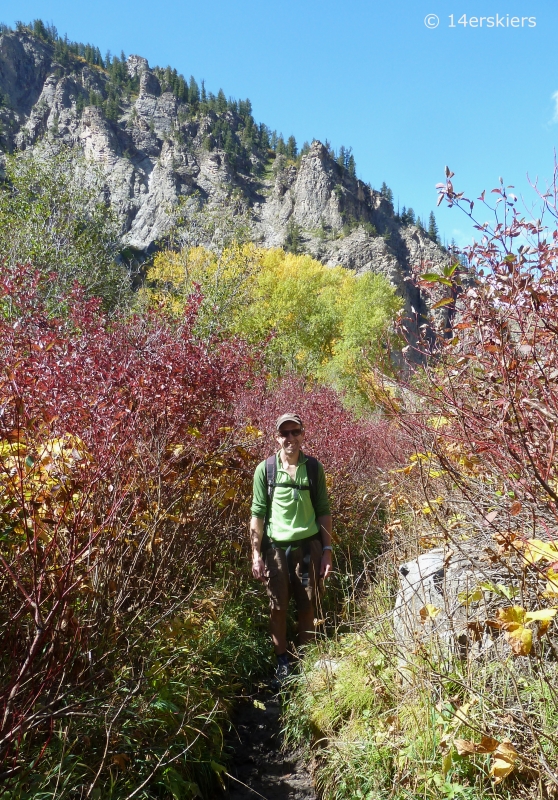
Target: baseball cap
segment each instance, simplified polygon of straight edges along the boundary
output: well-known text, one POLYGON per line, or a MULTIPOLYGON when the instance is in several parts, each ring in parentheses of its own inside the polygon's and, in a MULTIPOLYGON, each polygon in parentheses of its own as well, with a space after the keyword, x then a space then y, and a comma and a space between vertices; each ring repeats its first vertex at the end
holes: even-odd
POLYGON ((294 422, 302 428, 304 427, 301 419, 299 415, 294 413, 285 413, 278 418, 276 424, 276 430, 279 431, 281 425, 288 421, 294 422))

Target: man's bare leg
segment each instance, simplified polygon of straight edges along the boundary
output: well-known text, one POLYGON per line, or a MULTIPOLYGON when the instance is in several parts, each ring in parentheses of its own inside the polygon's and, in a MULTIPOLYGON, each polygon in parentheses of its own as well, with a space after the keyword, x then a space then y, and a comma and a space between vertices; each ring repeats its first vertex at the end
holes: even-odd
POLYGON ((286 636, 287 618, 287 611, 273 610, 272 608, 270 619, 270 631, 274 648, 276 655, 281 655, 287 651, 287 640, 286 636))
POLYGON ((315 640, 315 635, 314 620, 315 616, 313 608, 298 613, 298 626, 299 630, 298 635, 299 645, 303 645, 315 640))

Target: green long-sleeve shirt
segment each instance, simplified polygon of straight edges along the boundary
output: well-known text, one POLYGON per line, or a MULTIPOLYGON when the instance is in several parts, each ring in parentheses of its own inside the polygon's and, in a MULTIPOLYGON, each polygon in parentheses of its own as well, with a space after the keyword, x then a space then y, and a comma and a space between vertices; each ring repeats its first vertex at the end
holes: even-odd
MULTIPOLYGON (((284 488, 279 485, 275 487, 267 532, 269 537, 277 542, 287 542, 299 540, 316 534, 320 529, 316 519, 330 514, 330 509, 323 466, 318 462, 318 477, 316 489, 316 508, 313 507, 309 490, 298 490, 288 486, 284 488)), ((252 516, 265 519, 267 511, 267 491, 266 462, 262 461, 255 470, 253 487, 252 516)), ((284 470, 280 459, 277 454, 277 470, 276 483, 295 483, 305 486, 309 485, 306 465, 307 457, 301 451, 294 481, 288 473, 284 470)))

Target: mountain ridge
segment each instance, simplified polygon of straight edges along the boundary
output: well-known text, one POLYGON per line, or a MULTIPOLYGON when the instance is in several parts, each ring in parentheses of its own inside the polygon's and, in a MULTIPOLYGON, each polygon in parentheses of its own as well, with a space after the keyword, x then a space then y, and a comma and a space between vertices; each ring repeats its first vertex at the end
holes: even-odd
POLYGON ((138 55, 102 59, 97 48, 69 43, 44 27, 34 31, 18 23, 18 31, 3 27, 0 37, 0 148, 6 152, 65 146, 77 149, 102 168, 106 177, 107 196, 120 221, 122 246, 146 255, 167 232, 178 201, 189 207, 230 208, 232 199, 244 205, 251 218, 251 238, 265 247, 281 246, 310 254, 327 265, 340 265, 361 272, 368 270, 386 275, 401 296, 409 313, 425 311, 424 299, 409 279, 416 264, 428 261, 434 270, 448 260, 448 254, 420 226, 402 223, 388 198, 356 177, 353 162, 339 164, 330 147, 316 140, 297 156, 293 136, 287 145, 264 125, 254 123, 250 102, 227 100, 221 90, 215 97, 191 78, 189 84, 172 69, 150 68, 148 60, 138 55))

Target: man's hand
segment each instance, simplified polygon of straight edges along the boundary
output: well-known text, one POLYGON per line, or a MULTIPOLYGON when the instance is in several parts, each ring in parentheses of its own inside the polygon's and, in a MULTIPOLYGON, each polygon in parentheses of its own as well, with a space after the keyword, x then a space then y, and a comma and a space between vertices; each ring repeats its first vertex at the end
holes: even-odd
POLYGON ((262 557, 259 551, 254 551, 252 559, 252 573, 254 578, 263 582, 265 582, 265 565, 262 557))
POLYGON ((324 579, 324 580, 328 578, 332 571, 332 554, 331 550, 325 550, 322 555, 320 573, 320 577, 324 579))

